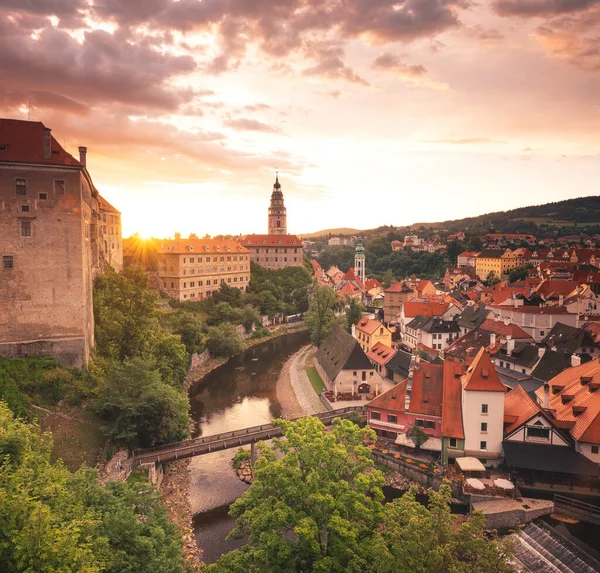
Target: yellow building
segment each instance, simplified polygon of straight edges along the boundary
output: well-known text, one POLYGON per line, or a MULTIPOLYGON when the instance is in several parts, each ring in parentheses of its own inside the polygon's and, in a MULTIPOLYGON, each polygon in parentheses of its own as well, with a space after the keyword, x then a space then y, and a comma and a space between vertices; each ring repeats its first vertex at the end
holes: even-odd
POLYGON ((220 289, 222 283, 245 292, 250 280, 250 251, 234 240, 199 239, 193 236, 182 240, 177 232, 174 240, 162 240, 158 249, 158 274, 161 289, 171 297, 181 301, 188 300, 202 300, 220 289))
POLYGON ((481 280, 486 280, 490 273, 500 278, 518 266, 519 262, 517 258, 509 248, 505 250, 484 250, 475 258, 476 273, 481 280))
POLYGON ((365 353, 369 352, 373 347, 373 346, 379 342, 389 347, 392 347, 392 333, 386 326, 379 321, 367 318, 362 318, 353 329, 353 334, 359 343, 365 353))

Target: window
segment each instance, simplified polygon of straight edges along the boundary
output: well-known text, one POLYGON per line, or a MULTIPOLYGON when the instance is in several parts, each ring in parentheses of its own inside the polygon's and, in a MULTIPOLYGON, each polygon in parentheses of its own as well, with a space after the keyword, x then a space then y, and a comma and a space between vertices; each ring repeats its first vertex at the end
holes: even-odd
POLYGON ((39 193, 39 200, 47 200, 47 193, 39 193))
POLYGON ((396 415, 388 414, 388 422, 391 423, 397 423, 397 417, 396 415))
POLYGON ((12 269, 14 265, 14 260, 12 255, 6 255, 2 257, 2 265, 3 269, 12 269))
POLYGON ((380 420, 381 418, 381 416, 379 412, 371 412, 371 419, 376 420, 380 420))
POLYGON ((362 371, 362 381, 366 381, 366 372, 364 371, 362 371))
POLYGON ((425 423, 424 420, 417 419, 415 422, 415 426, 420 427, 424 427, 425 423))
POLYGON ((357 376, 357 372, 355 371, 353 371, 353 376, 356 377, 357 376))
POLYGON ((482 404, 481 407, 481 413, 484 414, 488 414, 488 404, 482 404))
POLYGON ((456 448, 457 446, 457 439, 455 438, 450 438, 449 442, 449 446, 452 448, 456 448))
POLYGON ((193 257, 190 258, 190 263, 194 263, 195 262, 195 258, 193 257))
POLYGON ((30 210, 30 206, 27 204, 23 204, 25 205, 21 205, 21 212, 29 212, 30 210))
POLYGON ((550 429, 541 427, 527 427, 527 437, 536 438, 549 439, 550 435, 550 429))
POLYGON ((16 195, 25 196, 26 194, 26 179, 22 178, 16 178, 15 181, 15 189, 16 195))
POLYGON ((545 335, 545 331, 541 330, 540 332, 540 336, 544 336, 545 335))
MULTIPOLYGON (((54 180, 54 193, 56 197, 64 196, 65 192, 65 181, 63 180, 54 180)), ((103 222, 106 222, 106 215, 104 215, 103 218, 103 222)))
POLYGON ((21 223, 21 236, 24 237, 31 237, 32 233, 31 221, 26 220, 22 220, 21 223))
POLYGON ((487 423, 481 423, 481 432, 483 432, 487 433, 487 423))
POLYGON ((424 423, 424 427, 428 429, 435 429, 435 421, 430 420, 426 420, 424 423))
POLYGON ((594 454, 598 454, 599 452, 599 446, 597 445, 592 445, 591 448, 591 453, 594 454))
POLYGON ((487 442, 485 441, 481 441, 480 444, 480 450, 487 450, 487 442))

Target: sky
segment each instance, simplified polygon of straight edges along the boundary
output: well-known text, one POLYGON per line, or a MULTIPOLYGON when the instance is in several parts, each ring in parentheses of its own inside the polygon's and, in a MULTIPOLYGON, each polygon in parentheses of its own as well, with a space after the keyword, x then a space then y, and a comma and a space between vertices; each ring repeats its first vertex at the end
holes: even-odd
POLYGON ((500 210, 596 194, 600 177, 600 0, 85 0, 0 0, 0 116, 44 122, 67 151, 78 157, 77 146, 88 146, 87 166, 98 190, 121 211, 124 237, 137 232, 144 236, 266 233, 267 211, 276 169, 284 192, 290 233, 307 233, 328 228, 347 227, 361 229, 454 219, 500 210))

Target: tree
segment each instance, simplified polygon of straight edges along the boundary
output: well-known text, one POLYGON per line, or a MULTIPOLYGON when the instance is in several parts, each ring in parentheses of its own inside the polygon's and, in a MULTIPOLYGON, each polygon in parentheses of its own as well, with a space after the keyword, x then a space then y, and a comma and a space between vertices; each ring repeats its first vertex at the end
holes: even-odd
POLYGON ((175 389, 162 381, 160 373, 152 361, 138 358, 114 366, 109 373, 95 405, 96 412, 108 422, 104 429, 108 436, 126 444, 147 447, 184 439, 189 434, 187 412, 189 405, 186 397, 175 389))
POLYGON ((250 305, 246 305, 243 309, 241 315, 241 323, 244 327, 246 333, 250 333, 254 326, 262 326, 261 318, 256 308, 250 305))
POLYGON ((373 431, 367 428, 362 429, 348 420, 335 420, 329 431, 316 418, 304 418, 295 422, 277 421, 284 433, 284 439, 274 441, 273 448, 262 443, 255 469, 255 481, 244 495, 231 506, 230 514, 238 518, 230 537, 246 536, 248 541, 242 548, 223 555, 218 562, 208 567, 208 573, 303 573, 307 572, 326 573, 445 573, 450 571, 458 573, 514 573, 507 560, 511 557, 511 543, 488 539, 485 529, 485 518, 481 513, 458 521, 450 512, 450 487, 445 483, 438 494, 430 489, 428 507, 416 502, 417 487, 412 488, 404 497, 384 505, 382 490, 384 479, 382 473, 375 468, 364 439, 375 439, 373 431))
POLYGON ((156 365, 161 375, 163 382, 175 387, 182 387, 186 377, 189 365, 189 356, 185 346, 182 342, 179 335, 164 335, 160 340, 153 351, 156 361, 156 365))
POLYGON ((384 274, 383 276, 382 283, 384 288, 389 288, 394 280, 394 275, 392 270, 391 269, 387 269, 384 274))
POLYGON ((522 267, 514 269, 509 273, 508 277, 511 284, 517 281, 527 279, 529 273, 527 268, 522 267))
POLYGON ((346 328, 348 332, 352 332, 352 326, 358 323, 362 317, 363 306, 357 299, 352 297, 348 302, 348 305, 346 309, 346 319, 347 323, 346 328))
POLYGON ((203 326, 202 322, 191 313, 180 311, 173 320, 173 332, 180 335, 181 341, 185 346, 187 351, 190 355, 194 353, 200 353, 203 349, 204 343, 203 326))
POLYGON ((415 446, 416 453, 418 454, 422 445, 430 438, 421 427, 414 424, 406 433, 407 437, 412 440, 415 446))
POLYGON ((496 284, 500 282, 499 278, 494 271, 490 271, 487 276, 485 281, 488 287, 496 284))
POLYGON ((339 305, 339 301, 334 291, 327 286, 323 286, 315 285, 310 301, 309 308, 305 315, 305 320, 310 332, 312 344, 319 347, 335 323, 335 316, 334 311, 339 305))
POLYGON ((218 326, 210 327, 207 334, 206 344, 209 351, 212 356, 232 356, 239 353, 243 348, 242 342, 236 331, 235 327, 229 323, 225 323, 218 326))
POLYGON ((134 571, 184 573, 185 569, 181 552, 182 541, 176 527, 169 523, 166 509, 157 491, 147 483, 112 482, 105 486, 99 483, 96 471, 85 467, 72 474, 61 462, 51 463, 52 439, 49 433, 42 434, 38 426, 14 418, 4 403, 0 402, 0 561, 3 573, 39 572, 92 573, 121 573, 134 571))
POLYGON ((365 558, 370 534, 381 519, 384 481, 382 474, 374 468, 369 449, 362 444, 365 438, 375 439, 374 432, 368 428, 362 429, 347 420, 336 420, 330 432, 318 419, 308 417, 295 422, 275 421, 282 429, 286 439, 276 441, 273 448, 264 445, 255 467, 255 481, 247 492, 231 506, 231 514, 238 517, 232 537, 248 535, 248 544, 242 548, 225 555, 216 564, 208 568, 209 572, 288 572, 299 571, 329 572, 362 571, 368 564, 365 558))

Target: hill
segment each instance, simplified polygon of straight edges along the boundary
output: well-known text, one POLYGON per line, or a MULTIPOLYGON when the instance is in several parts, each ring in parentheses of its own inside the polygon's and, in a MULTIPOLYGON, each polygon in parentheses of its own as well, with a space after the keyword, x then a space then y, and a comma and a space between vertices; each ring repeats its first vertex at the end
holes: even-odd
POLYGON ((331 234, 335 236, 344 235, 356 235, 361 233, 361 231, 356 229, 348 228, 335 228, 333 229, 328 229, 319 231, 312 233, 305 233, 301 234, 302 237, 308 239, 313 238, 317 238, 327 236, 331 234))

